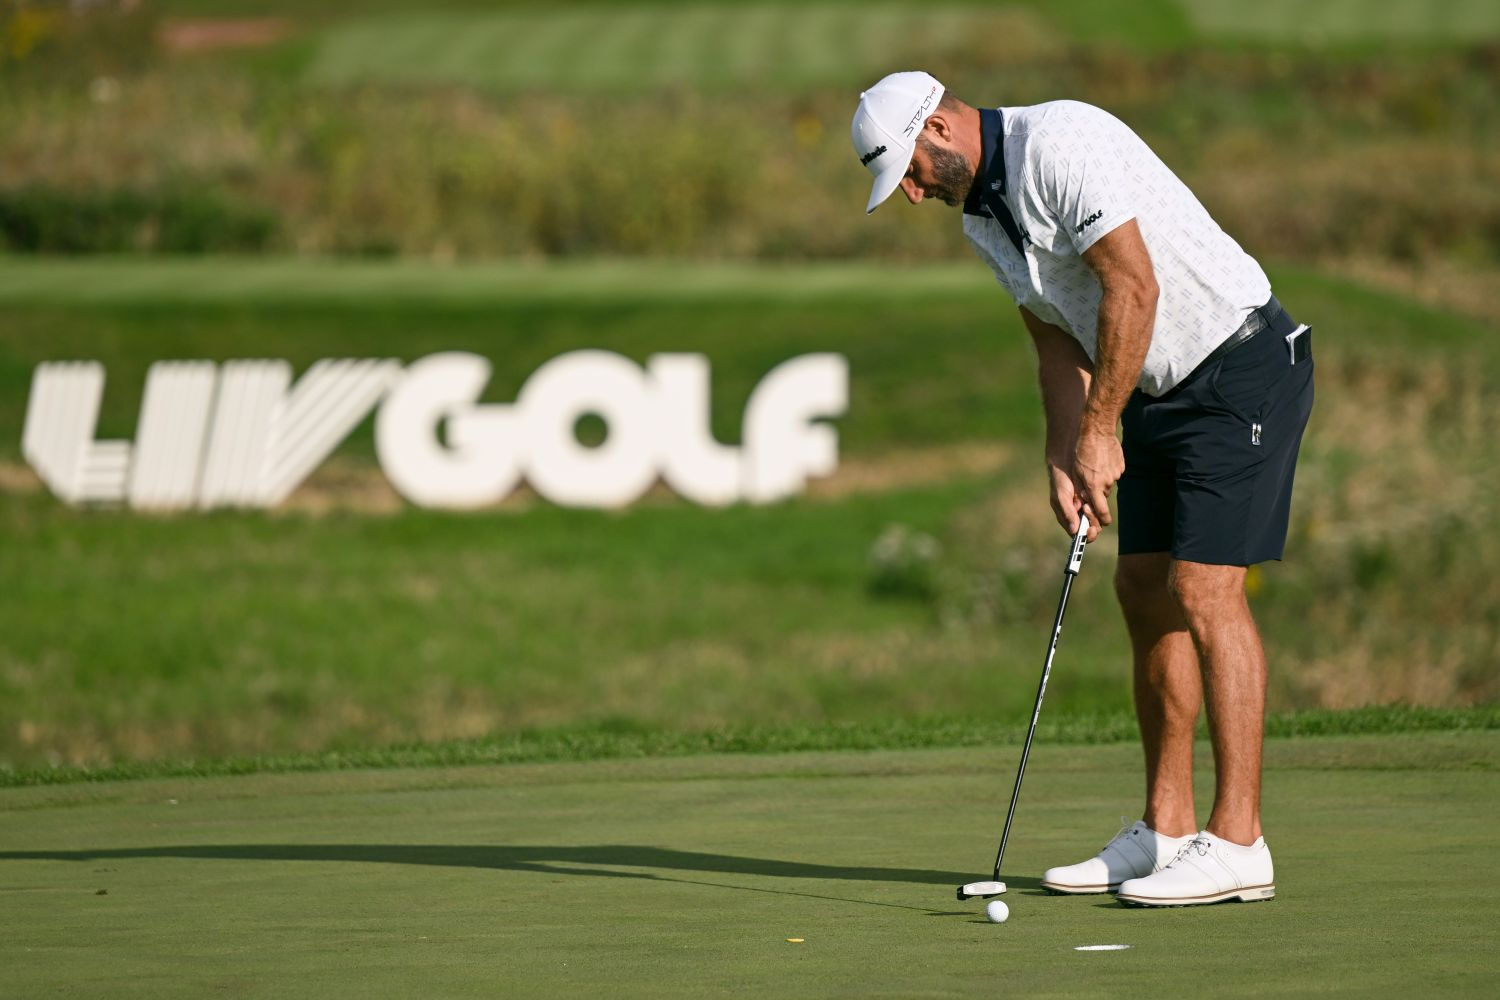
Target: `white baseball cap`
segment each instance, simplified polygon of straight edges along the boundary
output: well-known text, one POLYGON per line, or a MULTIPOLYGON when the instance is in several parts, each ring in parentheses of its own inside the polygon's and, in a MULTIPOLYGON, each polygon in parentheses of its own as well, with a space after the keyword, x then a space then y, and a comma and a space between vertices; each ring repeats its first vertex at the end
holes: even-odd
POLYGON ((861 94, 861 99, 852 121, 852 139, 856 154, 875 177, 866 213, 871 213, 897 189, 913 156, 917 138, 928 117, 936 110, 945 90, 941 83, 925 72, 911 71, 890 74, 861 94))

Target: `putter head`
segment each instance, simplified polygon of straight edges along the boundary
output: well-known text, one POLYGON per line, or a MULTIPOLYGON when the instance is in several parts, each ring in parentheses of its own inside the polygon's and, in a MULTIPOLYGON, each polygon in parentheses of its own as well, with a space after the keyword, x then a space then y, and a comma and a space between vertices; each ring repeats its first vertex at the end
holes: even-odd
POLYGON ((963 901, 973 898, 988 898, 1006 893, 1006 884, 1001 881, 976 881, 957 887, 957 900, 963 901))

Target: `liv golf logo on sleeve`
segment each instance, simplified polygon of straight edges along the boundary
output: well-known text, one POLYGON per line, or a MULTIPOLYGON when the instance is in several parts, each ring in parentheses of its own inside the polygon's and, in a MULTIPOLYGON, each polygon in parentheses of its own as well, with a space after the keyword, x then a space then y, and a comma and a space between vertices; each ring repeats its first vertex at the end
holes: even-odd
POLYGON ((655 354, 644 368, 610 351, 582 350, 555 357, 530 375, 513 404, 478 403, 492 371, 485 357, 459 351, 429 355, 406 367, 391 359, 320 360, 295 381, 287 361, 159 361, 148 370, 135 441, 94 439, 106 370, 93 361, 43 363, 34 374, 23 434, 23 455, 52 491, 68 504, 117 503, 153 510, 272 507, 288 497, 373 409, 379 464, 398 492, 420 507, 465 508, 494 504, 526 480, 543 497, 564 506, 614 508, 630 504, 660 479, 685 498, 707 505, 774 502, 799 492, 809 477, 830 475, 837 466, 837 434, 824 420, 842 415, 847 405, 848 362, 837 354, 810 354, 779 364, 754 388, 744 413, 742 446, 721 445, 709 431, 709 364, 697 354, 655 354), (604 442, 588 447, 576 438, 577 421, 592 413, 609 427, 604 442))

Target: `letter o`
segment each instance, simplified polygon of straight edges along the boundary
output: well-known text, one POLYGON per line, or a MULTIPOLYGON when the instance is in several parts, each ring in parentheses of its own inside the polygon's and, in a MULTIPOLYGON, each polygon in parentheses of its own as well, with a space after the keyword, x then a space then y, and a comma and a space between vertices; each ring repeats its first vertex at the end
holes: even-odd
POLYGON ((557 356, 539 367, 526 382, 516 400, 523 430, 526 480, 546 498, 563 506, 611 508, 627 505, 650 488, 658 476, 658 430, 650 383, 640 366, 619 355, 601 350, 580 350, 557 356), (608 424, 607 440, 595 448, 578 442, 575 423, 585 414, 596 414, 608 424))

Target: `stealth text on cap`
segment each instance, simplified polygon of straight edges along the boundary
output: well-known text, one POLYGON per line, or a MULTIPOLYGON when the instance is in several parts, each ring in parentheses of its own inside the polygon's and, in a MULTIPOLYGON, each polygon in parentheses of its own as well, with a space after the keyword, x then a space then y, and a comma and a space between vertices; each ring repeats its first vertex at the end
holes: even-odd
POLYGON ((933 102, 938 88, 934 85, 925 99, 913 116, 904 130, 904 135, 910 136, 917 127, 921 124, 933 102))

